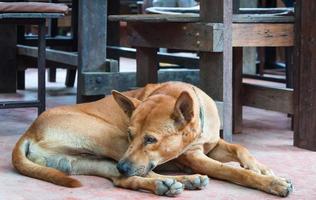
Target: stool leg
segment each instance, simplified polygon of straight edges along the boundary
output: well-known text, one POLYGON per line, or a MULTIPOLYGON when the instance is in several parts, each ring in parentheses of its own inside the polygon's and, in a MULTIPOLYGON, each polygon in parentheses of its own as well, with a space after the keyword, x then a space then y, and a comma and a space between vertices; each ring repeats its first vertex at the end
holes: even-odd
POLYGON ((56 68, 50 68, 48 72, 48 81, 51 82, 56 82, 56 68))
POLYGON ((146 85, 148 83, 157 83, 158 79, 158 66, 157 53, 157 49, 155 48, 137 47, 136 50, 136 56, 137 70, 136 75, 137 87, 142 87, 146 85))
POLYGON ((39 115, 45 110, 46 104, 46 96, 45 98, 46 93, 45 78, 46 58, 46 54, 45 49, 46 49, 45 32, 45 20, 43 20, 38 26, 38 58, 37 62, 38 68, 38 99, 39 103, 38 110, 38 115, 39 115))
POLYGON ((21 90, 25 90, 25 71, 24 69, 22 70, 18 70, 17 73, 17 89, 21 90))
POLYGON ((75 80, 76 76, 76 69, 67 69, 67 71, 65 83, 66 87, 74 87, 75 80))

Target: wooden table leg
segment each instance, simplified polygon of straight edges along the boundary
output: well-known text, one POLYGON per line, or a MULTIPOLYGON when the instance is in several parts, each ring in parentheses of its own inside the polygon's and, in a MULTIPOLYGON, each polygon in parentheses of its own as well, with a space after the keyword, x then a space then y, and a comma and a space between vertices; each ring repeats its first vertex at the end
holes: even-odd
POLYGON ((316 79, 316 51, 315 47, 316 37, 316 26, 314 25, 316 20, 315 10, 316 6, 316 1, 312 0, 296 0, 295 25, 295 34, 294 61, 295 65, 294 82, 294 145, 306 149, 316 151, 316 79))
POLYGON ((148 83, 157 83, 158 79, 158 66, 157 53, 157 49, 155 48, 151 48, 140 47, 136 48, 136 56, 137 70, 136 74, 137 86, 140 87, 144 86, 148 83))
POLYGON ((105 72, 106 55, 107 17, 107 0, 97 0, 93 1, 79 0, 78 3, 79 8, 78 23, 78 74, 77 97, 77 102, 80 103, 98 99, 101 97, 99 96, 89 96, 85 95, 85 88, 90 88, 85 84, 95 84, 100 80, 94 80, 90 82, 84 82, 84 74, 88 72, 100 73, 105 72))
POLYGON ((234 47, 233 50, 233 98, 234 96, 233 105, 233 129, 234 133, 241 133, 242 129, 242 80, 243 60, 243 48, 241 47, 234 47))
POLYGON ((38 29, 38 58, 37 62, 38 70, 38 98, 39 102, 38 111, 38 115, 40 115, 44 110, 45 112, 46 104, 46 80, 45 76, 46 66, 46 50, 45 52, 46 47, 45 32, 46 34, 45 25, 45 20, 43 20, 43 22, 39 24, 38 29))
POLYGON ((223 126, 223 138, 228 141, 232 141, 233 123, 232 119, 233 114, 232 99, 233 99, 232 90, 232 0, 211 0, 213 1, 205 0, 200 0, 200 17, 202 22, 211 23, 224 23, 224 48, 222 53, 200 52, 200 84, 202 89, 209 95, 213 98, 218 101, 223 101, 223 118, 222 122, 223 126))
POLYGON ((16 54, 17 34, 17 30, 16 25, 4 24, 0 24, 0 56, 1 60, 0 65, 0 93, 15 93, 17 88, 17 69, 16 54))

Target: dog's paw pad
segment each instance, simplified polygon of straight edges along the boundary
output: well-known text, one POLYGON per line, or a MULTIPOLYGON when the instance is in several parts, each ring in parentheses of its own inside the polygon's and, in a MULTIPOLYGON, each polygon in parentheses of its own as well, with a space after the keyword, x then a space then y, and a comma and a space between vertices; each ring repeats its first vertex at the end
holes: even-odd
POLYGON ((209 182, 209 178, 206 176, 196 176, 195 178, 184 181, 185 189, 193 190, 200 189, 204 188, 209 182))
POLYGON ((158 195, 175 196, 179 194, 183 191, 184 187, 183 184, 172 179, 166 179, 162 180, 157 180, 156 183, 156 188, 155 193, 158 195))

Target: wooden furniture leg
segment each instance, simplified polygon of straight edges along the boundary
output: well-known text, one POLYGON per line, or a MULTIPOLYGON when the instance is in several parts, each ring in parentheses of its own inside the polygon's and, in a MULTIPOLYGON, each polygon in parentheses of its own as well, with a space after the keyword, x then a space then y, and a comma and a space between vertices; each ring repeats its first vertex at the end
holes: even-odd
POLYGON ((25 71, 24 69, 22 70, 18 70, 17 73, 17 89, 21 90, 25 90, 25 71))
POLYGON ((44 110, 45 112, 46 104, 46 80, 45 76, 46 66, 46 44, 45 35, 46 31, 45 26, 45 20, 41 20, 43 21, 38 25, 38 58, 37 62, 38 70, 38 99, 39 103, 38 108, 38 115, 40 115, 44 110))
POLYGON ((200 52, 200 84, 202 89, 209 95, 213 98, 218 101, 223 101, 223 138, 228 141, 232 140, 233 125, 232 120, 232 101, 233 97, 232 92, 232 0, 211 0, 213 1, 205 0, 200 0, 200 16, 201 22, 214 23, 224 23, 224 48, 222 53, 200 52))
POLYGON ((91 1, 80 0, 78 3, 79 10, 78 21, 78 75, 77 98, 78 103, 89 101, 95 97, 86 95, 87 93, 86 88, 89 88, 87 84, 95 84, 101 81, 103 81, 95 79, 89 82, 85 82, 85 76, 88 77, 91 73, 103 75, 101 74, 105 71, 106 55, 106 38, 107 34, 106 30, 107 24, 107 1, 103 0, 99 0, 91 1))
POLYGON ((67 71, 65 83, 66 87, 73 87, 75 82, 76 75, 76 71, 78 70, 74 69, 67 69, 67 71))
POLYGON ((0 92, 3 93, 14 93, 16 92, 17 72, 16 53, 17 36, 17 30, 16 25, 6 24, 0 24, 0 55, 1 59, 0 66, 0 92))
POLYGON ((48 71, 48 81, 51 82, 56 82, 56 68, 49 68, 48 71))
POLYGON ((316 33, 316 26, 314 26, 316 19, 315 11, 316 1, 310 0, 297 0, 296 3, 295 31, 296 31, 295 37, 294 56, 295 69, 294 86, 294 145, 298 147, 311 150, 316 151, 316 78, 316 53, 315 49, 316 33))
POLYGON ((157 49, 155 48, 138 47, 136 50, 136 61, 137 65, 136 80, 137 81, 136 85, 139 87, 145 86, 148 83, 157 83, 158 79, 158 66, 157 53, 157 49))

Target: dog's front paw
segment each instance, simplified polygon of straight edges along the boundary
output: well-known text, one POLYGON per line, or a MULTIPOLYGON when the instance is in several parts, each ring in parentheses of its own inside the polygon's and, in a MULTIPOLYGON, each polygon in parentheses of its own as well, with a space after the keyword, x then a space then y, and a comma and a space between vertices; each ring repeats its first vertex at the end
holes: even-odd
POLYGON ((293 190, 293 186, 290 180, 288 180, 284 178, 278 177, 274 177, 274 179, 271 183, 269 189, 269 193, 277 195, 283 197, 287 197, 292 190, 293 190))
POLYGON ((192 190, 201 189, 205 187, 209 182, 209 178, 207 176, 197 175, 192 177, 191 177, 186 180, 183 181, 183 183, 185 187, 185 189, 192 190))
POLYGON ((156 188, 155 192, 157 195, 174 196, 175 196, 181 193, 184 189, 184 188, 183 184, 172 179, 166 179, 162 180, 157 180, 155 184, 156 184, 156 188))

